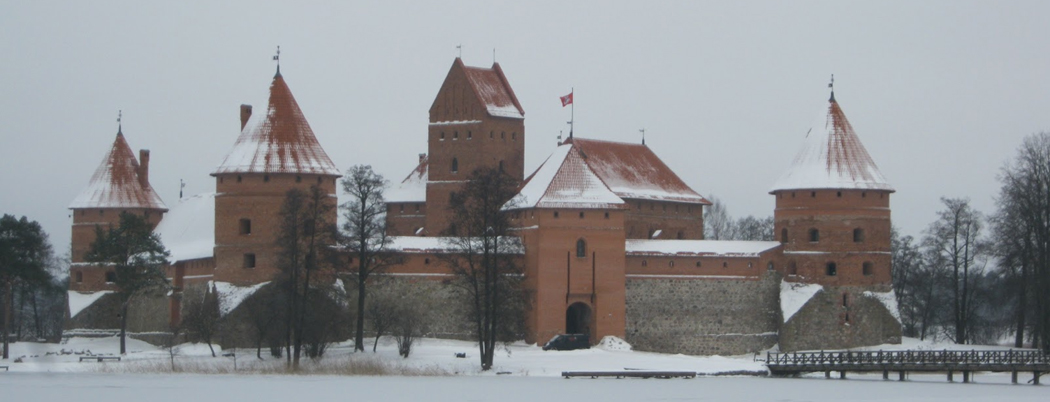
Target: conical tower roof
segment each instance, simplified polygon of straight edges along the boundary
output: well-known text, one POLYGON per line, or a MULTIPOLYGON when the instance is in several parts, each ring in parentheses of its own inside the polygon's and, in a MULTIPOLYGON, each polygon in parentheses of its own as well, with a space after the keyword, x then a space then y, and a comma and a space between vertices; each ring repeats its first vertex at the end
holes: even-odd
POLYGON ((339 176, 339 171, 318 142, 311 128, 279 71, 271 84, 267 108, 265 112, 259 111, 255 112, 244 127, 233 148, 213 174, 244 173, 272 173, 317 174, 339 176))
POLYGON ((770 191, 809 189, 860 189, 894 191, 864 147, 833 95, 827 106, 822 109, 816 121, 807 133, 803 146, 796 156, 791 166, 777 181, 770 191))
POLYGON ((142 208, 167 210, 166 206, 148 182, 140 179, 140 166, 122 133, 118 131, 116 138, 111 148, 93 175, 88 186, 78 195, 70 205, 69 209, 92 208, 142 208))

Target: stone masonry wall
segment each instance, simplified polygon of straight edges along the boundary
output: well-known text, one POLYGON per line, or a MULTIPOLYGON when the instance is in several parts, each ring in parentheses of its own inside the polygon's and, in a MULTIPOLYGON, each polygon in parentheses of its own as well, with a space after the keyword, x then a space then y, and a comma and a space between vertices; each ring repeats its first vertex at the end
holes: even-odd
POLYGON ((635 350, 698 355, 735 355, 755 352, 771 347, 777 343, 777 332, 780 320, 779 297, 779 275, 770 271, 757 280, 671 279, 628 279, 626 284, 627 340, 635 350))
POLYGON ((850 287, 826 287, 815 295, 787 322, 782 327, 780 333, 780 350, 785 351, 845 349, 854 347, 875 345, 887 343, 901 343, 901 327, 899 322, 880 301, 873 297, 864 295, 864 291, 889 292, 889 286, 852 286, 850 287))

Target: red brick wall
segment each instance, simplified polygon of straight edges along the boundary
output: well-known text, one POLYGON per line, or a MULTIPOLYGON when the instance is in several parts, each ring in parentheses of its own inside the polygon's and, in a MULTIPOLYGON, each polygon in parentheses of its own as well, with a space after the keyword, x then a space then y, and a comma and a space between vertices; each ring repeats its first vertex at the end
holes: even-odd
POLYGON ((797 190, 775 192, 776 208, 774 214, 776 240, 784 242, 784 274, 791 280, 834 286, 890 284, 891 278, 889 192, 866 190, 797 190), (835 263, 836 273, 833 277, 827 274, 828 263, 835 263), (863 230, 862 240, 854 241, 854 229, 863 230), (810 230, 818 230, 818 241, 810 241, 810 230), (865 275, 863 263, 870 263, 870 271, 865 275))
POLYGON ((152 209, 131 209, 106 208, 102 209, 74 209, 72 230, 71 245, 70 290, 81 291, 115 290, 115 285, 105 282, 105 273, 111 271, 112 268, 87 263, 85 257, 91 245, 96 239, 96 227, 101 227, 104 231, 119 224, 119 217, 122 212, 128 212, 145 218, 151 227, 155 227, 164 215, 163 211, 152 209))
POLYGON ((411 202, 407 203, 388 203, 387 207, 386 222, 388 235, 395 236, 416 236, 417 229, 424 227, 426 223, 427 207, 426 202, 411 202))
POLYGON ((698 204, 689 204, 685 203, 628 199, 626 201, 629 207, 626 217, 626 239, 650 239, 652 234, 657 230, 661 230, 661 235, 656 239, 680 239, 703 240, 703 206, 698 204))
MULTIPOLYGON (((252 174, 224 174, 216 176, 215 221, 215 280, 243 285, 269 281, 277 272, 277 251, 275 244, 280 228, 279 212, 287 192, 295 187, 306 191, 313 185, 320 185, 323 191, 331 195, 331 203, 336 204, 336 177, 332 176, 284 174, 252 174), (251 219, 251 234, 240 234, 240 219, 251 219), (244 268, 244 255, 248 253, 255 253, 255 268, 244 268)), ((336 222, 337 210, 333 208, 329 218, 332 222, 336 222)))

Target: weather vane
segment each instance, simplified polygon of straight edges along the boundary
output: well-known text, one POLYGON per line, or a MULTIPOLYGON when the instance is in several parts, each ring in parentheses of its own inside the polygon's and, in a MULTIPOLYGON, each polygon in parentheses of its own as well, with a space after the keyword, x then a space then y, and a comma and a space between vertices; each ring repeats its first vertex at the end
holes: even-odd
POLYGON ((641 134, 642 138, 642 144, 645 145, 645 135, 646 129, 644 128, 638 130, 641 134))
POLYGON ((835 75, 831 74, 831 78, 828 87, 831 91, 831 93, 829 101, 835 101, 834 94, 834 87, 833 89, 834 81, 834 76, 835 75))
POLYGON ((280 47, 278 44, 276 53, 273 57, 273 60, 277 62, 277 74, 280 74, 280 47))
POLYGON ((460 44, 456 46, 457 51, 458 49, 459 58, 462 58, 462 44, 460 44))

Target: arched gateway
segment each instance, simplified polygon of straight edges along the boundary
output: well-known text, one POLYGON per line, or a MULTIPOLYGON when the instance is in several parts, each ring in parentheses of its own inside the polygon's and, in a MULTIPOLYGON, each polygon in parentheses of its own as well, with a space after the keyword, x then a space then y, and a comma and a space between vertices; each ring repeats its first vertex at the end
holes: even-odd
POLYGON ((591 330, 593 315, 590 306, 580 301, 569 306, 566 312, 566 322, 565 329, 567 334, 582 334, 591 335, 591 330))

